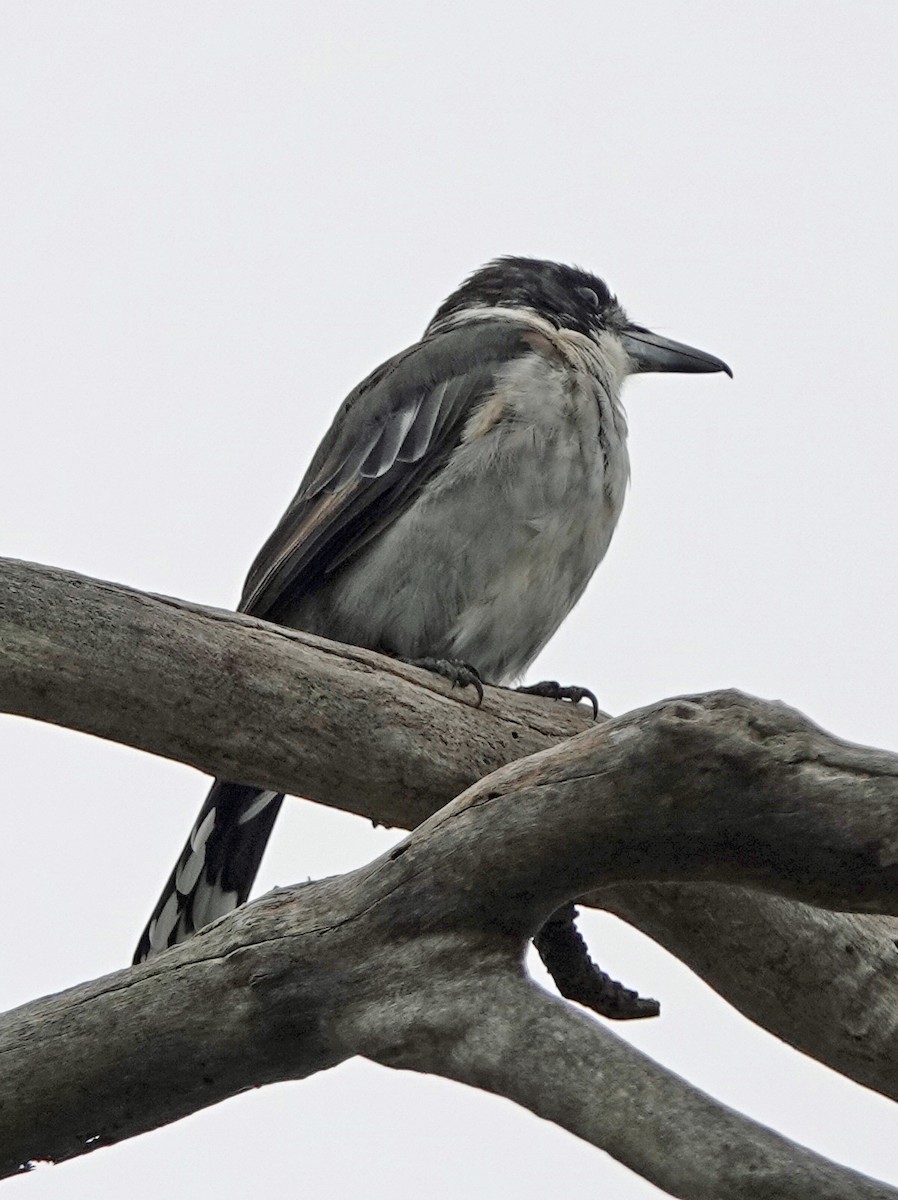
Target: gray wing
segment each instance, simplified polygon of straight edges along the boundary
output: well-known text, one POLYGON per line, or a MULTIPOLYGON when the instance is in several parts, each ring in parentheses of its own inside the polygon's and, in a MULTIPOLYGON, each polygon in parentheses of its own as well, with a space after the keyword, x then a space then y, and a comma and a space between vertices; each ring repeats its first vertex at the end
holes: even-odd
POLYGON ((482 320, 425 340, 385 362, 348 396, 318 449, 292 503, 253 564, 244 589, 239 610, 277 621, 281 602, 295 602, 399 516, 459 443, 468 415, 490 394, 500 369, 514 359, 541 349, 527 328, 512 320, 482 320))

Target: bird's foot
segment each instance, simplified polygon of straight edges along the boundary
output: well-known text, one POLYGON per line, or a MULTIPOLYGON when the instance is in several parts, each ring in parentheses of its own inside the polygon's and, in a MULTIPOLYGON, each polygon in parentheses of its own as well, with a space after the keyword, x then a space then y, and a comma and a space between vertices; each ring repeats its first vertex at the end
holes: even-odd
POLYGON ((585 943, 576 926, 576 908, 572 903, 557 910, 542 927, 534 940, 534 945, 562 995, 606 1017, 617 1020, 638 1019, 660 1015, 660 1004, 655 1000, 641 997, 637 992, 612 979, 592 961, 585 943))
POLYGON ((584 699, 591 705, 593 712, 593 719, 597 719, 599 708, 597 698, 593 692, 586 688, 575 686, 564 686, 555 681, 548 680, 534 684, 515 688, 518 692, 558 700, 567 700, 577 705, 584 699))
POLYGON ((402 662, 428 670, 450 681, 453 687, 461 687, 472 686, 476 690, 477 696, 476 706, 479 707, 484 697, 483 681, 477 669, 470 664, 456 659, 445 659, 433 657, 423 657, 421 658, 401 658, 402 662))

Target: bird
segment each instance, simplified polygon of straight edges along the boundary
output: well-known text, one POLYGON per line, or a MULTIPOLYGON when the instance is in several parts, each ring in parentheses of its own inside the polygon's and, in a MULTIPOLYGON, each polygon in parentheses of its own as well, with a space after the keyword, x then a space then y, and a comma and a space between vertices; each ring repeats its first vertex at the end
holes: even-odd
MULTIPOLYGON (((642 372, 733 373, 723 360, 632 323, 603 280, 577 266, 507 255, 477 269, 440 305, 420 340, 380 364, 345 399, 314 455, 292 502, 251 566, 238 608, 242 613, 419 664, 461 685, 513 685, 522 676, 580 597, 608 548, 621 511, 629 478, 626 419, 620 393, 626 377, 642 372)), ((216 779, 138 945, 134 963, 153 957, 246 901, 283 798, 278 792, 216 779)), ((522 689, 567 700, 594 699, 589 691, 548 682, 522 689)))

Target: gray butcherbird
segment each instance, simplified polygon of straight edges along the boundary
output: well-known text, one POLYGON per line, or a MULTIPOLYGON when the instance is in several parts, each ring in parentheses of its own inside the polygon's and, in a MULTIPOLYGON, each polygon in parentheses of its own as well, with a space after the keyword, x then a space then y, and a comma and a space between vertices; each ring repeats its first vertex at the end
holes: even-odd
MULTIPOLYGON (((380 365, 343 403, 309 466, 298 493, 250 569, 239 610, 261 618, 420 663, 460 683, 504 684, 519 679, 571 609, 605 554, 621 510, 630 469, 620 391, 627 375, 647 371, 731 372, 722 360, 632 324, 603 281, 579 269, 536 259, 509 257, 492 262, 475 273, 442 304, 419 342, 380 365)), ((276 793, 216 780, 136 950, 136 963, 179 941, 246 900, 283 797, 276 793)), ((535 685, 535 691, 579 700, 584 690, 535 685)))

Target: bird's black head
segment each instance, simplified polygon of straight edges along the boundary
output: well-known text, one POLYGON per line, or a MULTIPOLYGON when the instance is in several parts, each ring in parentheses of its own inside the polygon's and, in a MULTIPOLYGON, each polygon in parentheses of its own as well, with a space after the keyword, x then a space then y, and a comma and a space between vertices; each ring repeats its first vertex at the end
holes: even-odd
POLYGON ((431 329, 451 321, 464 311, 495 307, 531 310, 557 327, 588 334, 623 325, 626 319, 604 281, 578 268, 538 259, 509 256, 494 260, 475 272, 443 302, 431 323, 431 329))

